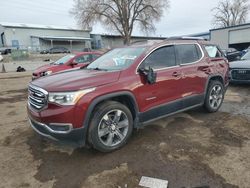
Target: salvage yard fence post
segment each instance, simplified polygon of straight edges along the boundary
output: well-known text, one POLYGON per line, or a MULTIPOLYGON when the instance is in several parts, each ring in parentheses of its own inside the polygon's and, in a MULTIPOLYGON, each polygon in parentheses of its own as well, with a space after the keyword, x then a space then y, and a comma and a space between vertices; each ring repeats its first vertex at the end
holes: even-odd
POLYGON ((4 63, 2 63, 2 69, 1 73, 6 73, 6 69, 5 68, 4 63))

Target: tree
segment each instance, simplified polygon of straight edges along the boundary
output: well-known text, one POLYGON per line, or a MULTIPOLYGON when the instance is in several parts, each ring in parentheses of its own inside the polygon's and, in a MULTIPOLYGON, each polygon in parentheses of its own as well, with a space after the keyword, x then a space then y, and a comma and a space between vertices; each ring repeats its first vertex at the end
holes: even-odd
POLYGON ((134 30, 135 26, 139 26, 142 31, 146 32, 150 32, 155 31, 154 23, 160 20, 163 15, 164 11, 169 8, 169 0, 74 0, 74 6, 70 12, 74 15, 80 25, 85 28, 89 27, 98 22, 100 23, 110 30, 118 32, 123 38, 125 44, 129 44, 133 30, 134 30))
POLYGON ((246 23, 246 21, 249 11, 249 6, 248 1, 250 0, 225 0, 219 2, 217 7, 213 8, 212 11, 216 13, 214 15, 213 24, 217 27, 225 27, 237 25, 246 23))

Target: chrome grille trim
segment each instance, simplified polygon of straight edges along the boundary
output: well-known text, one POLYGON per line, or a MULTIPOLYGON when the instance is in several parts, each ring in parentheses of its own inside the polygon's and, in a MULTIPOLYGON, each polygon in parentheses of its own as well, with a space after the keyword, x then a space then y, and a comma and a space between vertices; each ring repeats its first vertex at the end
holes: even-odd
POLYGON ((28 89, 29 91, 28 102, 29 106, 36 110, 40 110, 44 109, 47 105, 48 96, 48 92, 41 88, 31 85, 30 84, 28 89))
POLYGON ((231 72, 231 76, 232 80, 250 80, 250 69, 232 69, 231 72))
POLYGON ((39 103, 43 103, 43 100, 39 99, 38 99, 35 97, 29 96, 29 98, 32 98, 30 99, 39 103))

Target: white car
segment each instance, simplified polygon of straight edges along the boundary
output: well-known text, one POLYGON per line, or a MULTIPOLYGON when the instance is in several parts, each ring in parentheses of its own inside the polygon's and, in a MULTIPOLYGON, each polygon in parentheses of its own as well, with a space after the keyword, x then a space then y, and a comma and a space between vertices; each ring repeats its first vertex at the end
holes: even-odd
POLYGON ((230 62, 229 66, 230 70, 230 74, 229 75, 231 84, 232 83, 242 83, 249 84, 250 82, 250 51, 249 51, 243 56, 242 56, 240 60, 232 62, 230 62))

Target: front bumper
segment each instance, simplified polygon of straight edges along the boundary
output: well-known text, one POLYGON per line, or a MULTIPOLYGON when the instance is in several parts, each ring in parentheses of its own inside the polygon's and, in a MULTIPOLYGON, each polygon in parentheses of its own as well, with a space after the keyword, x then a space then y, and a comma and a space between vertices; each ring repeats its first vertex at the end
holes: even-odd
MULTIPOLYGON (((40 135, 47 138, 57 141, 63 141, 72 144, 76 145, 79 147, 83 147, 85 144, 85 139, 86 131, 84 127, 80 128, 76 128, 74 129, 71 127, 69 127, 69 129, 63 131, 61 130, 56 130, 45 124, 37 121, 33 119, 29 118, 29 122, 32 128, 40 135)), ((56 127, 60 127, 63 125, 61 124, 57 125, 54 126, 56 127)))
POLYGON ((238 80, 230 79, 230 83, 235 84, 250 84, 250 80, 238 80))
POLYGON ((231 69, 229 75, 230 83, 237 84, 250 84, 250 70, 248 69, 231 69))

